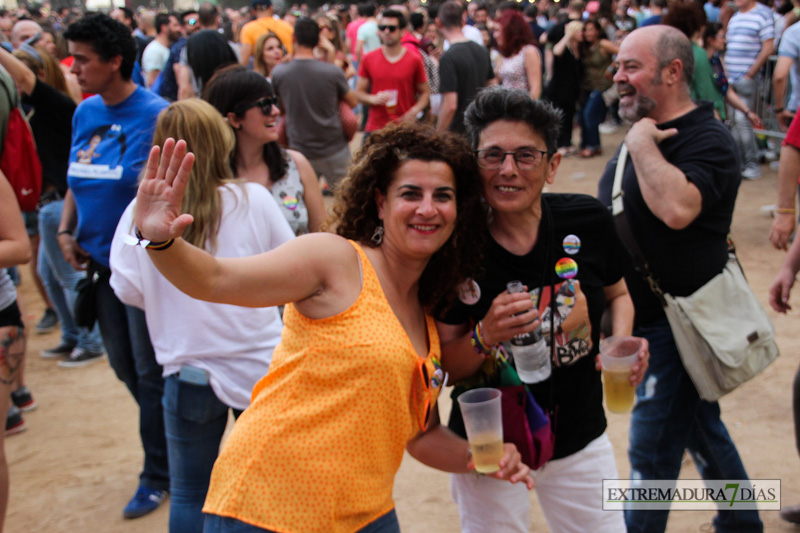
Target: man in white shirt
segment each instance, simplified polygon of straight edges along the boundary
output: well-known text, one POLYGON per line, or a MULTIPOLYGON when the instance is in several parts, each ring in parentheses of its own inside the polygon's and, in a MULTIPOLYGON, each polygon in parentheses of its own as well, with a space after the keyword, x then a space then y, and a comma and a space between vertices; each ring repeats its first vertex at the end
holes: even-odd
POLYGON ((157 34, 154 40, 145 48, 142 58, 142 70, 145 77, 146 85, 150 87, 163 69, 169 58, 170 47, 182 34, 182 28, 177 15, 161 13, 156 16, 155 23, 157 34))

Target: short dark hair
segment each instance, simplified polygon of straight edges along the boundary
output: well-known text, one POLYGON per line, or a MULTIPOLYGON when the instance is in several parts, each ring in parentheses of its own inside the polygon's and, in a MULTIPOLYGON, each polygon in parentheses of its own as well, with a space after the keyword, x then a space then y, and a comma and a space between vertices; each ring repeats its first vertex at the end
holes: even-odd
POLYGON ((318 23, 312 19, 307 17, 301 17, 296 20, 294 28, 294 36, 298 45, 308 48, 313 48, 317 46, 319 42, 320 29, 318 23))
POLYGON ((363 2, 359 3, 357 7, 358 15, 364 17, 371 17, 375 15, 376 9, 374 3, 370 2, 363 2))
POLYGON ((128 27, 104 14, 100 13, 91 13, 70 25, 64 33, 64 38, 70 41, 90 44, 93 50, 106 62, 119 55, 122 60, 119 71, 124 81, 130 80, 137 54, 137 44, 128 27))
POLYGON ((538 15, 538 8, 535 4, 531 4, 527 7, 526 7, 524 12, 525 16, 529 17, 530 18, 536 18, 538 15))
POLYGON ((205 2, 200 5, 198 12, 199 21, 202 26, 207 27, 213 26, 216 22, 219 15, 218 7, 210 2, 205 2))
POLYGON ((453 0, 449 0, 440 6, 436 17, 444 28, 448 29, 457 28, 461 28, 464 9, 460 2, 453 0))
POLYGON ((398 10, 386 9, 380 14, 381 18, 393 18, 398 20, 398 25, 400 29, 404 29, 407 25, 407 21, 404 14, 398 10))
POLYGON ((122 7, 115 8, 120 11, 125 15, 126 19, 130 20, 131 22, 130 26, 133 30, 137 29, 137 23, 135 19, 133 11, 126 7, 122 6, 122 7))
POLYGON ((425 14, 418 12, 412 12, 409 16, 411 26, 414 31, 418 31, 424 26, 425 22, 425 14))
POLYGON ((178 19, 182 26, 186 24, 184 18, 190 15, 195 15, 199 22, 199 14, 197 10, 191 9, 181 12, 179 17, 178 18, 178 19))
POLYGON ((167 25, 168 27, 170 21, 170 17, 173 14, 163 13, 158 13, 155 18, 154 26, 157 34, 160 34, 163 26, 167 25))
POLYGON ((533 100, 527 91, 499 86, 493 86, 481 90, 466 110, 464 119, 467 129, 467 133, 473 148, 478 146, 480 135, 485 128, 497 121, 504 120, 521 122, 527 124, 533 131, 544 139, 548 152, 553 153, 557 150, 557 142, 562 120, 562 112, 551 104, 540 100, 533 100))

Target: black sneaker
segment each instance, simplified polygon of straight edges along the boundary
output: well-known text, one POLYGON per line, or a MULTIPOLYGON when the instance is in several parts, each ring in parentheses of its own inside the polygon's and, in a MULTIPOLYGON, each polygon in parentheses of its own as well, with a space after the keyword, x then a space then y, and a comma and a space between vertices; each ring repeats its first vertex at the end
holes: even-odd
POLYGON ((9 409, 7 416, 5 431, 5 436, 13 435, 27 430, 26 425, 19 408, 14 405, 12 405, 9 409))
POLYGON ((58 317, 56 313, 53 309, 49 308, 45 310, 44 314, 40 320, 35 327, 36 333, 41 334, 49 332, 55 329, 59 322, 58 317))
POLYGON ((23 386, 11 392, 11 398, 14 405, 22 412, 26 412, 34 410, 37 406, 36 402, 34 399, 30 390, 27 386, 23 386))
POLYGON ((63 367, 79 367, 87 365, 94 361, 98 360, 104 356, 104 352, 92 352, 80 347, 76 347, 72 351, 67 359, 58 362, 58 366, 63 367))
POLYGON ((68 357, 75 348, 77 346, 74 344, 70 344, 65 342, 61 342, 58 346, 48 349, 40 351, 40 356, 47 359, 51 358, 55 358, 68 357))

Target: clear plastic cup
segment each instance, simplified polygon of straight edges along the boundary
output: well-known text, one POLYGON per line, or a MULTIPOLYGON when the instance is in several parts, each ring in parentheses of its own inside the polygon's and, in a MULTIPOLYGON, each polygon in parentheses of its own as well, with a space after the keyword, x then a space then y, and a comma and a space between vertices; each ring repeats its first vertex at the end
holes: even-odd
POLYGON ((483 474, 493 473, 499 470, 499 463, 503 455, 503 433, 502 424, 501 393, 498 389, 488 388, 481 388, 471 390, 461 394, 458 398, 476 471, 483 474))
POLYGON ((612 336, 601 340, 600 347, 603 381, 607 408, 610 412, 619 413, 629 413, 633 408, 635 396, 635 388, 630 382, 631 367, 636 363, 641 346, 641 342, 638 338, 627 336, 612 336))

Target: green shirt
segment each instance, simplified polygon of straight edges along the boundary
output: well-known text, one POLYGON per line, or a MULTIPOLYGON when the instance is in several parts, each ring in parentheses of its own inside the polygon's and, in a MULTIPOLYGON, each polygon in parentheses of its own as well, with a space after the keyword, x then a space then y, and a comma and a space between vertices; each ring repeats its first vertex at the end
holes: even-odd
POLYGON ((726 113, 724 97, 718 88, 714 79, 712 68, 707 55, 704 49, 696 44, 692 43, 695 64, 694 69, 694 73, 691 82, 691 98, 695 101, 707 100, 713 102, 714 108, 717 112, 722 120, 726 119, 726 113))

